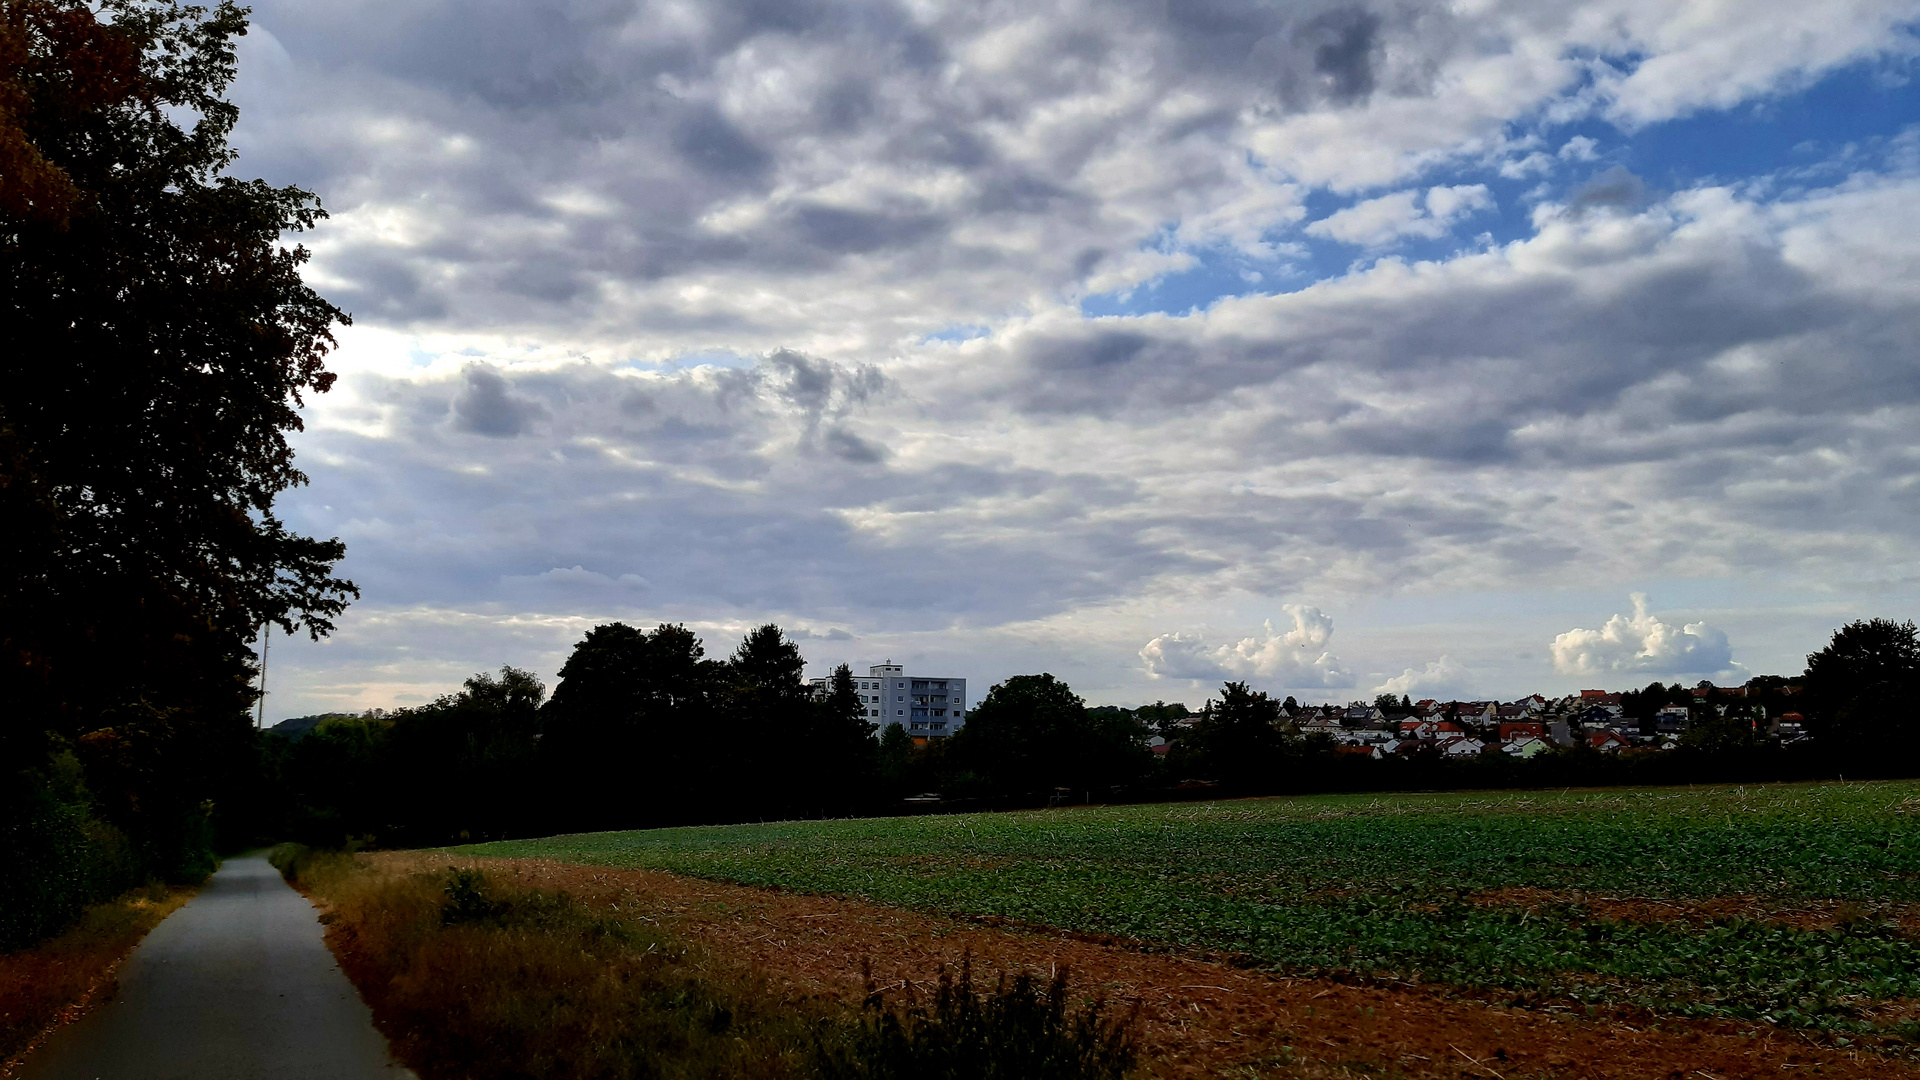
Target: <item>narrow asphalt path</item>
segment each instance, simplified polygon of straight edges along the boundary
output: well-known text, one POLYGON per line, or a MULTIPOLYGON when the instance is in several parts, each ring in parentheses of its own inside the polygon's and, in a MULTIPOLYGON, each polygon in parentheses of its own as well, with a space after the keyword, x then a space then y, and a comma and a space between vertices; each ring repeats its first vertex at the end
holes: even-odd
POLYGON ((315 910, 259 855, 227 860, 198 896, 154 929, 122 966, 116 996, 62 1030, 25 1063, 21 1080, 401 1080, 413 1074, 390 1060, 386 1039, 373 1027, 371 1013, 325 946, 315 910))

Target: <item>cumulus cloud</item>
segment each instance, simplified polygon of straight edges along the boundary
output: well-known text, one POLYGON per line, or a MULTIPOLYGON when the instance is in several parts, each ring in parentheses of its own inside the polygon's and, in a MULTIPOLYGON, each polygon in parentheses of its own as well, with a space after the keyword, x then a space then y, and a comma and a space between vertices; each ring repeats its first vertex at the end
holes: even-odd
POLYGON ((1286 687, 1341 687, 1353 685, 1353 677, 1325 647, 1333 631, 1332 619, 1315 607, 1289 604, 1282 608, 1293 624, 1283 632, 1277 631, 1270 619, 1263 623, 1263 633, 1234 642, 1209 647, 1202 635, 1183 632, 1159 635, 1142 647, 1139 654, 1150 677, 1205 680, 1261 678, 1286 687))
POLYGON ((1415 698, 1433 697, 1437 698, 1471 691, 1471 673, 1448 657, 1444 655, 1420 668, 1405 668, 1401 674, 1388 679, 1368 692, 1372 696, 1388 693, 1415 698))
POLYGON ((1344 243, 1370 247, 1382 246, 1404 237, 1435 239, 1447 235, 1462 218, 1494 206, 1493 198, 1484 184, 1431 187, 1424 192, 1402 191, 1353 205, 1305 227, 1306 234, 1344 243))
POLYGON ((1597 140, 1586 136, 1574 136, 1566 141, 1557 153, 1559 159, 1571 161, 1591 161, 1597 157, 1597 140))
POLYGON ((1727 635, 1703 622, 1675 625, 1649 613, 1646 595, 1637 592, 1631 596, 1633 615, 1614 614, 1599 630, 1575 628, 1557 636, 1550 647, 1555 670, 1563 674, 1589 676, 1625 673, 1670 674, 1704 674, 1736 669, 1727 635))

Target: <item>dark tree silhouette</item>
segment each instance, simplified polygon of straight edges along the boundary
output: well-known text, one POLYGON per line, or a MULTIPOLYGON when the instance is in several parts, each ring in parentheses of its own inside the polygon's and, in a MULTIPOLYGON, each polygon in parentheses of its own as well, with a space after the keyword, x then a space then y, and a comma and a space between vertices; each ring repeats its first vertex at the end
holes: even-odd
POLYGON ((877 726, 866 718, 866 708, 857 691, 850 667, 843 663, 833 670, 825 697, 814 703, 807 731, 802 735, 804 745, 798 759, 809 775, 802 778, 803 810, 808 803, 822 813, 842 813, 872 802, 876 776, 878 744, 874 734, 877 726))
POLYGON ((1219 701, 1211 703, 1187 740, 1181 742, 1181 765, 1202 773, 1204 778, 1224 781, 1237 787, 1257 787, 1272 783, 1286 747, 1286 738, 1280 731, 1281 707, 1264 692, 1255 692, 1242 682, 1224 683, 1219 701))
POLYGON ((236 160, 228 141, 237 110, 222 97, 235 72, 234 42, 245 30, 244 11, 227 2, 207 10, 160 0, 12 0, 0 9, 0 311, 9 341, 0 356, 0 576, 0 788, 27 790, 52 754, 75 753, 95 806, 128 835, 151 871, 190 878, 208 867, 204 805, 228 803, 233 779, 248 768, 251 641, 264 623, 325 635, 355 589, 332 574, 343 545, 293 534, 273 514, 276 496, 303 481, 287 441, 305 396, 332 385, 322 361, 345 314, 301 283, 306 251, 281 245, 282 234, 311 227, 323 214, 311 193, 223 175, 236 160))
POLYGON ((1857 772, 1880 766, 1910 765, 1919 756, 1909 747, 1920 728, 1915 709, 1920 702, 1920 634, 1914 623, 1876 618, 1850 623, 1836 631, 1827 647, 1807 657, 1805 692, 1810 710, 1809 722, 1818 739, 1838 753, 1854 753, 1870 747, 1874 757, 1861 761, 1857 772))
POLYGON ((968 716, 966 725, 946 743, 946 762, 955 774, 969 774, 993 793, 1031 796, 1061 786, 1078 792, 1099 791, 1135 780, 1152 762, 1145 745, 1146 731, 1135 717, 1114 711, 1096 716, 1064 682, 1045 674, 1015 676, 993 687, 968 716))
POLYGON ((544 710, 541 756, 548 785, 548 818, 557 829, 611 828, 694 820, 708 801, 725 738, 710 723, 723 665, 705 658, 701 641, 682 625, 662 625, 648 633, 618 622, 596 627, 579 642, 561 670, 559 683, 544 710))

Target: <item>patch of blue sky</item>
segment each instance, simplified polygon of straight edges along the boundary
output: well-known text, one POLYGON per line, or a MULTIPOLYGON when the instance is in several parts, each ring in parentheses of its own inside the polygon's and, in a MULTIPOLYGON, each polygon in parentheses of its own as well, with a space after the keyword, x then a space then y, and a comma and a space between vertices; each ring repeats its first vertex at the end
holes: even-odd
POLYGON ((958 343, 989 336, 991 332, 990 328, 983 325, 971 324, 956 324, 925 335, 921 339, 923 343, 958 343))
POLYGON ((1730 109, 1703 111, 1625 133, 1602 121, 1589 119, 1541 131, 1556 146, 1577 135, 1596 140, 1601 166, 1620 163, 1656 188, 1669 191, 1718 183, 1736 183, 1777 174, 1807 177, 1809 183, 1828 183, 1873 162, 1878 152, 1891 138, 1920 123, 1920 96, 1912 82, 1918 68, 1914 59, 1893 58, 1857 64, 1837 70, 1797 92, 1758 99, 1730 109))
POLYGON ((1128 290, 1085 297, 1078 306, 1085 317, 1124 316, 1154 313, 1185 314, 1196 309, 1204 309, 1223 298, 1260 293, 1271 294, 1302 287, 1315 279, 1295 260, 1264 260, 1252 258, 1228 247, 1193 250, 1197 263, 1188 269, 1163 275, 1128 290))
MULTIPOLYGON (((1196 264, 1127 290, 1085 297, 1079 307, 1085 317, 1189 313, 1230 297, 1291 292, 1353 271, 1387 255, 1412 261, 1448 258, 1461 251, 1523 239, 1533 234, 1531 211, 1540 200, 1565 200, 1579 185, 1617 165, 1639 175, 1656 194, 1712 184, 1737 184, 1772 178, 1780 189, 1824 186, 1861 169, 1883 167, 1885 153, 1897 136, 1920 125, 1920 95, 1913 84, 1920 64, 1910 58, 1882 58, 1841 68, 1797 91, 1763 98, 1725 110, 1705 110, 1628 132, 1598 118, 1514 127, 1514 140, 1536 135, 1542 157, 1529 169, 1502 176, 1497 166, 1474 166, 1434 172, 1407 186, 1423 189, 1438 185, 1486 184, 1495 206, 1460 218, 1449 235, 1436 238, 1408 236, 1389 247, 1373 249, 1308 236, 1289 228, 1268 238, 1305 251, 1283 259, 1259 260, 1227 247, 1192 249, 1196 264), (1560 152, 1576 139, 1591 140, 1590 155, 1560 152)), ((1320 189, 1306 196, 1306 223, 1385 192, 1371 192, 1349 199, 1320 189)), ((1154 248, 1165 244, 1164 234, 1148 243, 1154 248)))

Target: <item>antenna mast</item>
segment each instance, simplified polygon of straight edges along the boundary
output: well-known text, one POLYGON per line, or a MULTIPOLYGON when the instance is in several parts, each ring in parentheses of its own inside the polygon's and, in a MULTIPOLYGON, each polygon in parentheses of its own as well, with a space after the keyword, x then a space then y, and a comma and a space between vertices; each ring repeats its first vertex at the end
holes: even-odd
POLYGON ((266 694, 265 685, 266 681, 268 653, 270 649, 271 621, 263 623, 263 645, 261 657, 262 663, 261 668, 260 685, 257 703, 256 728, 262 727, 264 715, 264 702, 266 694))

